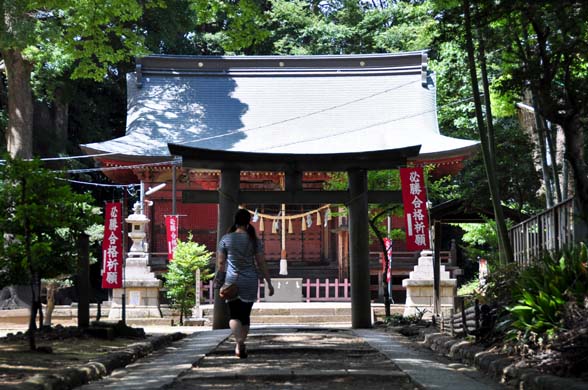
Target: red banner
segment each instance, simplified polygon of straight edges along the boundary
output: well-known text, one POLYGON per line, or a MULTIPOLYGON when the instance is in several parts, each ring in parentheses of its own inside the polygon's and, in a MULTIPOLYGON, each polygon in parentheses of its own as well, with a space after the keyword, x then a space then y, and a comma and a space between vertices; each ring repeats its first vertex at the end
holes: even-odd
POLYGON ((419 250, 430 249, 429 230, 426 190, 424 183, 424 175, 422 167, 412 167, 410 168, 400 168, 400 175, 405 218, 406 236, 406 246, 408 251, 415 251, 419 250))
POLYGON ((174 252, 177 245, 178 233, 179 230, 178 217, 177 215, 166 215, 165 218, 166 231, 168 254, 168 261, 173 260, 174 252))
POLYGON ((385 260, 384 258, 383 268, 383 272, 386 271, 386 282, 390 284, 391 278, 392 257, 392 241, 390 238, 386 237, 383 240, 387 251, 387 255, 389 262, 389 266, 387 270, 385 270, 385 260))
POLYGON ((122 236, 122 204, 119 202, 106 203, 105 212, 105 218, 104 237, 102 245, 103 258, 102 281, 102 288, 122 288, 123 259, 122 236))

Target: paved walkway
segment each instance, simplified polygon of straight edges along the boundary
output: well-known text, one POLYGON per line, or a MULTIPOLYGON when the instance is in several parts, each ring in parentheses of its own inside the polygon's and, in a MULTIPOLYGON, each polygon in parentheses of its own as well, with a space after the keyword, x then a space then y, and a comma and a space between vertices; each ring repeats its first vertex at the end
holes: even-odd
POLYGON ((444 360, 428 350, 412 347, 403 337, 377 330, 353 330, 345 326, 336 327, 286 326, 255 326, 248 339, 249 359, 239 359, 234 356, 234 343, 227 330, 213 330, 198 331, 167 348, 113 373, 110 377, 81 387, 80 389, 197 389, 228 388, 240 390, 259 389, 325 389, 332 390, 345 389, 380 390, 383 384, 399 389, 504 389, 474 370, 444 360))

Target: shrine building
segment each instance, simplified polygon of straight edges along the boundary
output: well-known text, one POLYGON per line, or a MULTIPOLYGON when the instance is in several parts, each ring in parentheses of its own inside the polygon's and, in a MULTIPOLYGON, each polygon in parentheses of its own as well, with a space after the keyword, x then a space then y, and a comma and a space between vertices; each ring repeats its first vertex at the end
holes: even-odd
MULTIPOLYGON (((239 204, 259 216, 254 224, 265 245, 265 255, 272 277, 276 277, 284 248, 290 276, 314 279, 343 279, 349 277, 350 260, 348 218, 337 211, 349 198, 339 198, 324 186, 335 173, 359 169, 393 169, 399 166, 434 164, 436 176, 460 171, 463 161, 476 152, 479 142, 448 137, 441 134, 438 125, 434 74, 428 69, 426 51, 393 54, 302 56, 185 56, 157 55, 138 58, 135 71, 127 75, 127 125, 125 137, 83 145, 84 152, 93 155, 104 169, 104 173, 115 183, 126 184, 143 182, 145 189, 166 183, 164 188, 146 197, 145 213, 151 221, 148 230, 150 259, 153 269, 165 270, 167 251, 164 215, 179 215, 180 236, 183 240, 190 232, 195 240, 215 252, 219 231, 219 204, 224 196, 220 182, 221 171, 228 166, 239 171, 239 204), (289 187, 299 195, 280 196, 289 187), (366 168, 361 164, 370 161, 366 168)), ((416 262, 418 253, 407 253, 401 241, 394 241, 392 268, 395 302, 403 302, 402 281, 416 262)), ((377 282, 382 279, 378 244, 370 246, 370 267, 373 300, 381 296, 377 282)), ((389 193, 367 195, 371 203, 400 203, 400 196, 389 193)), ((392 228, 403 227, 402 217, 392 217, 392 228)), ((449 270, 454 258, 446 256, 449 270)))

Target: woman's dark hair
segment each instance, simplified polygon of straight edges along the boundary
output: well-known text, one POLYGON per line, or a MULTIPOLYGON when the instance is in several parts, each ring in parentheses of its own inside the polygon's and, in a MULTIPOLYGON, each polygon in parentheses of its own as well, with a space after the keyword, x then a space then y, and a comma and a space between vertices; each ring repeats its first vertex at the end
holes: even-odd
POLYGON ((234 224, 229 228, 228 233, 236 232, 237 227, 242 226, 240 227, 245 227, 250 240, 254 247, 256 253, 257 249, 257 237, 255 229, 250 223, 251 219, 251 216, 248 210, 244 209, 239 209, 236 213, 234 217, 234 224))

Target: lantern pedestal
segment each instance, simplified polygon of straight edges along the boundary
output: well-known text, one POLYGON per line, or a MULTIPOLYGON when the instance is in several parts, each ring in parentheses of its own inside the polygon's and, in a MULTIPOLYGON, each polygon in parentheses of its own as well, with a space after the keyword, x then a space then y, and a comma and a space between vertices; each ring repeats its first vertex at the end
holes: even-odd
MULTIPOLYGON (((402 284, 406 289, 407 294, 405 303, 404 316, 410 316, 422 314, 424 310, 424 318, 431 318, 433 313, 434 299, 433 260, 432 251, 424 250, 421 254, 418 260, 418 265, 414 266, 414 271, 410 272, 410 279, 404 279, 402 284)), ((456 294, 457 279, 451 279, 448 271, 445 271, 445 266, 441 264, 440 281, 440 298, 441 310, 444 314, 448 314, 454 305, 454 298, 456 294)))
POLYGON ((157 279, 148 266, 149 259, 149 255, 146 250, 147 246, 145 228, 146 224, 150 221, 146 216, 141 213, 140 204, 136 203, 134 207, 134 213, 129 216, 125 221, 131 225, 131 230, 128 235, 133 241, 125 262, 125 269, 123 282, 125 289, 113 289, 113 299, 109 315, 109 319, 122 319, 122 296, 124 291, 126 302, 125 318, 161 318, 162 315, 159 304, 159 291, 162 286, 161 280, 157 279))

